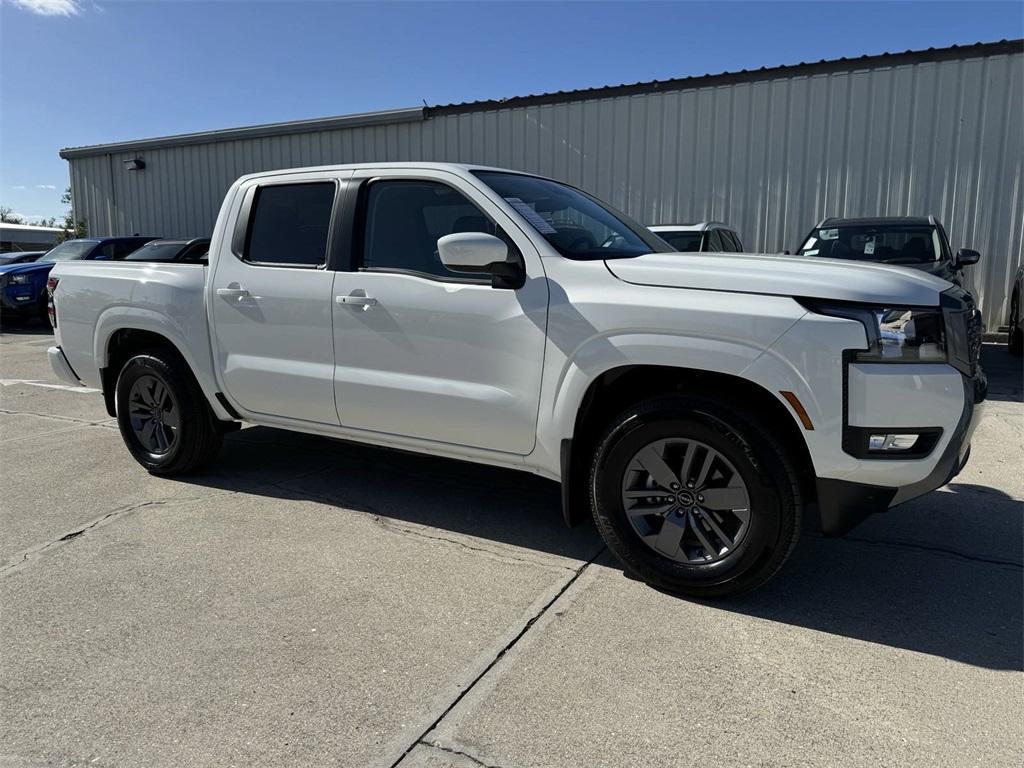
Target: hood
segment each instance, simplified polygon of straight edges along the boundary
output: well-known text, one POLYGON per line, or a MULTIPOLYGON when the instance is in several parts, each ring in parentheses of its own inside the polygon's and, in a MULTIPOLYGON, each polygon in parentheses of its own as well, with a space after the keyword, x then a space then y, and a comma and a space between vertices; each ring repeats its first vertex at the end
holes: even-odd
POLYGON ((29 262, 25 263, 0 265, 0 275, 7 275, 17 273, 47 270, 53 267, 53 262, 29 262))
POLYGON ((643 285, 801 297, 853 302, 928 306, 939 304, 939 294, 950 287, 950 283, 922 271, 887 265, 813 257, 725 253, 719 254, 653 253, 644 256, 606 261, 607 268, 618 278, 626 282, 643 285))

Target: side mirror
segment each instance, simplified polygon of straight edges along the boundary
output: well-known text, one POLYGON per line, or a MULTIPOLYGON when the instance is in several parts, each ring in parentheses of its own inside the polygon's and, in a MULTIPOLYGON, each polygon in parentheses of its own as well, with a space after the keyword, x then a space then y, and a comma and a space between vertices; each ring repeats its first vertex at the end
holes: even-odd
POLYGON ((519 289, 525 284, 526 273, 521 255, 514 251, 510 254, 509 246, 502 240, 490 234, 474 232, 446 234, 437 241, 439 255, 443 264, 452 271, 485 274, 491 275, 491 287, 502 289, 519 289))
POLYGON ((960 248, 957 253, 954 260, 954 265, 956 268, 960 268, 978 263, 980 259, 980 253, 974 249, 960 248))
POLYGON ((508 248, 505 242, 490 234, 473 232, 447 234, 437 241, 439 255, 444 266, 453 271, 477 273, 489 273, 493 264, 506 261, 508 254, 508 248))

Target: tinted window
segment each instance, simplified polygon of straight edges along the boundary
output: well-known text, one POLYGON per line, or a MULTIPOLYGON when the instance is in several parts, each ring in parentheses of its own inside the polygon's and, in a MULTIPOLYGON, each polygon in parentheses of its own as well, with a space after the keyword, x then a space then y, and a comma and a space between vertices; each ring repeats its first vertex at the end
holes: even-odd
POLYGON ((405 270, 448 278, 457 277, 466 278, 465 273, 453 273, 443 265, 437 251, 437 240, 444 235, 461 232, 480 232, 496 234, 496 227, 478 208, 459 192, 439 182, 411 180, 384 180, 371 183, 367 192, 362 264, 363 269, 382 269, 405 270))
POLYGON ((328 236, 336 185, 330 182, 277 185, 261 187, 256 194, 250 221, 250 226, 245 253, 246 261, 291 265, 323 265, 326 260, 328 236))
POLYGON ((725 231, 725 233, 731 240, 734 246, 735 252, 743 252, 743 246, 737 233, 732 231, 725 231))
POLYGON ((721 238, 720 231, 721 230, 713 229, 709 231, 708 238, 708 246, 706 250, 713 252, 719 252, 727 250, 721 238))
POLYGON ((660 237, 670 244, 675 251, 680 252, 699 252, 702 238, 702 233, 698 231, 688 231, 686 232, 661 232, 657 233, 660 237))
POLYGON ((514 209, 563 256, 576 259, 602 259, 638 256, 656 251, 670 251, 663 240, 627 217, 577 189, 546 179, 504 172, 478 171, 473 173, 505 200, 514 209))
POLYGON ((165 262, 174 260, 181 249, 183 244, 178 242, 162 243, 158 243, 149 244, 137 249, 126 256, 124 260, 133 261, 165 262))

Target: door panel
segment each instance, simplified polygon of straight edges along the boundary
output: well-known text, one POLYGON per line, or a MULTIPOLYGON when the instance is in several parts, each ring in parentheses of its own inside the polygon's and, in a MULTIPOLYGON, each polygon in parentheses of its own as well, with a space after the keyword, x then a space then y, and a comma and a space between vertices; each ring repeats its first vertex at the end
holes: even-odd
MULTIPOLYGON (((389 232, 381 238, 385 266, 365 271, 337 272, 334 285, 335 384, 340 423, 345 427, 520 454, 530 453, 534 444, 543 359, 548 290, 536 252, 522 233, 509 231, 513 226, 489 200, 473 198, 471 186, 449 180, 516 244, 526 260, 528 279, 520 290, 493 289, 487 281, 465 282, 467 276, 451 275, 451 279, 414 273, 416 269, 440 272, 426 250, 389 232), (402 248, 416 250, 416 254, 403 253, 402 248)), ((432 206, 426 217, 430 238, 483 219, 462 209, 450 216, 432 206)), ((406 230, 422 228, 423 222, 395 221, 394 225, 406 230)), ((388 227, 370 211, 368 216, 376 226, 388 227)), ((380 264, 382 254, 378 251, 369 263, 380 264)))
POLYGON ((252 216, 254 220, 244 246, 253 253, 282 263, 254 263, 234 254, 226 237, 211 280, 210 313, 213 323, 216 357, 226 395, 241 412, 338 425, 333 382, 332 271, 308 264, 322 248, 321 261, 325 262, 331 214, 336 193, 333 179, 298 177, 290 182, 328 182, 330 193, 309 195, 307 190, 276 190, 261 199, 262 190, 256 193, 252 216))

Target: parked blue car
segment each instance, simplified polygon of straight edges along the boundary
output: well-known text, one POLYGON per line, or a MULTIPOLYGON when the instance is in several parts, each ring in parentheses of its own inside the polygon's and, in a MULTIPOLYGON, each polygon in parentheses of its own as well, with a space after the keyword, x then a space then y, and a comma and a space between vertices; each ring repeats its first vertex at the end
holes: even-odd
POLYGON ((27 319, 33 317, 46 317, 47 298, 46 293, 46 282, 54 263, 58 261, 87 259, 94 260, 118 260, 155 238, 135 236, 129 237, 87 238, 67 241, 55 247, 33 262, 0 265, 0 323, 16 319, 27 319))

